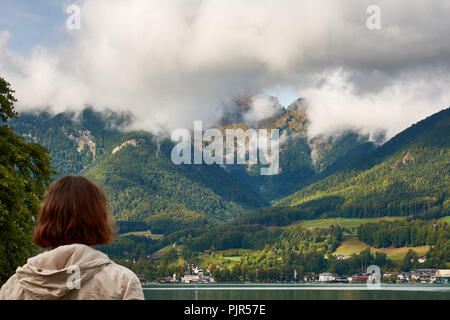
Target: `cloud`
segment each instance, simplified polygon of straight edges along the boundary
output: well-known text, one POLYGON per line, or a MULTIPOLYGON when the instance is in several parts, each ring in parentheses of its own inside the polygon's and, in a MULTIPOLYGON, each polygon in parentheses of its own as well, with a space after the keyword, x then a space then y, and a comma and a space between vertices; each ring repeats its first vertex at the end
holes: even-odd
POLYGON ((438 71, 429 73, 415 72, 408 72, 398 76, 397 80, 386 85, 376 92, 356 93, 357 85, 351 81, 351 74, 341 69, 335 69, 316 76, 316 85, 303 90, 308 108, 308 113, 311 123, 308 129, 310 138, 320 135, 333 135, 340 134, 347 130, 352 130, 373 136, 381 130, 385 130, 386 137, 391 137, 415 122, 450 105, 450 92, 448 88, 450 81, 450 74, 438 71))
MULTIPOLYGON (((251 94, 256 102, 268 88, 281 87, 297 88, 298 95, 307 98, 311 115, 311 134, 331 133, 343 128, 385 129, 391 135, 426 116, 448 105, 448 93, 443 88, 448 85, 450 61, 449 5, 447 0, 431 0, 424 2, 400 0, 394 2, 387 0, 376 1, 381 8, 382 30, 371 31, 366 28, 367 8, 373 1, 349 0, 344 3, 331 0, 236 0, 222 1, 176 0, 153 1, 139 0, 80 0, 82 24, 81 30, 66 31, 73 40, 55 49, 36 45, 31 52, 14 52, 8 49, 8 33, 0 32, 0 74, 9 80, 16 90, 18 111, 49 107, 56 111, 81 108, 87 103, 98 109, 131 110, 136 116, 135 127, 156 132, 162 129, 191 128, 194 120, 203 120, 206 126, 220 120, 233 96, 251 94)), ((272 110, 259 102, 253 110, 256 117, 272 110)))
POLYGON ((247 124, 251 126, 253 125, 257 125, 260 121, 271 117, 281 110, 282 106, 278 103, 278 99, 269 95, 265 93, 261 93, 253 96, 250 100, 250 108, 244 115, 244 120, 247 124))

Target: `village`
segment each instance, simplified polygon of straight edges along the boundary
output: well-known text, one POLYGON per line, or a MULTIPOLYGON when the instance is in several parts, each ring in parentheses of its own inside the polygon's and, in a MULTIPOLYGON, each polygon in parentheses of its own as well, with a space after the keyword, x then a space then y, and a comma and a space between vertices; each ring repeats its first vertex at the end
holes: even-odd
MULTIPOLYGON (((214 283, 214 278, 209 275, 205 275, 203 269, 199 268, 196 265, 195 267, 191 264, 187 264, 187 269, 191 271, 183 276, 182 276, 180 280, 177 280, 176 274, 173 274, 173 276, 165 277, 160 281, 163 283, 173 283, 196 284, 205 284, 214 283)), ((208 272, 209 274, 209 270, 205 270, 208 272)))
MULTIPOLYGON (((409 272, 400 271, 396 272, 386 272, 378 276, 381 283, 402 284, 412 283, 431 284, 448 284, 450 280, 450 269, 416 269, 409 272)), ((348 276, 325 272, 320 274, 312 273, 306 275, 301 279, 297 279, 297 272, 294 270, 294 278, 297 281, 291 281, 291 283, 311 284, 316 283, 350 283, 354 284, 371 283, 376 283, 376 273, 359 273, 348 276)), ((204 270, 191 264, 187 264, 188 273, 178 278, 176 274, 162 278, 159 283, 174 284, 212 284, 216 282, 210 274, 210 270, 204 270)), ((145 283, 156 283, 154 282, 147 282, 144 275, 138 275, 139 279, 145 283)), ((277 283, 286 283, 278 281, 277 283)))
MULTIPOLYGON (((395 283, 399 284, 404 283, 409 283, 448 284, 450 279, 450 269, 416 269, 409 272, 386 272, 381 275, 381 282, 386 283, 395 283)), ((328 273, 320 273, 317 278, 311 278, 308 282, 331 283, 372 283, 376 281, 374 273, 361 273, 352 275, 347 277, 343 276, 343 277, 336 274, 328 273)))

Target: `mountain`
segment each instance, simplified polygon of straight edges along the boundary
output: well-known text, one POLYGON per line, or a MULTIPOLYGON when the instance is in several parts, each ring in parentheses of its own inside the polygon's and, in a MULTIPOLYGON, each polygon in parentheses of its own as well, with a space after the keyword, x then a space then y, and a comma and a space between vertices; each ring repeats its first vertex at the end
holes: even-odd
MULTIPOLYGON (((280 174, 269 176, 263 176, 259 175, 261 165, 226 165, 224 169, 237 178, 254 191, 260 194, 264 199, 271 201, 282 198, 344 167, 348 161, 358 159, 374 149, 376 145, 369 141, 368 137, 351 131, 347 131, 336 137, 329 137, 319 136, 309 139, 307 132, 309 122, 307 114, 308 109, 303 100, 299 99, 286 108, 279 107, 273 115, 256 123, 251 121, 248 125, 242 116, 227 113, 227 120, 222 121, 221 131, 232 128, 240 128, 245 130, 250 127, 256 129, 279 129, 280 139, 280 152, 279 156, 280 174)), ((240 111, 250 109, 249 102, 242 99, 238 103, 240 111)))
POLYGON ((40 143, 49 149, 53 168, 60 171, 59 175, 80 174, 91 178, 104 188, 110 200, 112 212, 118 220, 133 220, 148 221, 155 229, 167 231, 192 225, 202 225, 206 223, 215 223, 241 215, 248 210, 267 205, 261 197, 242 185, 238 180, 216 165, 176 165, 171 162, 170 155, 173 144, 169 140, 156 137, 149 133, 140 131, 126 131, 122 129, 131 122, 131 116, 126 114, 100 113, 88 108, 77 114, 67 112, 55 115, 44 112, 31 114, 24 113, 17 119, 12 122, 16 132, 30 140, 40 143))
POLYGON ((361 217, 395 215, 408 215, 437 216, 449 214, 450 204, 449 196, 450 188, 450 107, 415 124, 400 133, 381 146, 370 152, 357 161, 349 162, 347 167, 288 196, 276 203, 275 207, 306 207, 321 204, 321 211, 315 213, 330 216, 361 217))
MULTIPOLYGON (((111 208, 122 234, 115 242, 101 249, 118 259, 134 259, 163 256, 164 263, 172 253, 174 259, 183 258, 190 261, 206 249, 217 251, 234 248, 252 249, 253 268, 272 268, 276 265, 283 267, 292 263, 291 267, 296 268, 300 265, 312 272, 328 271, 327 262, 324 253, 332 254, 343 240, 343 229, 334 225, 325 230, 308 230, 294 221, 331 217, 360 217, 411 216, 422 219, 430 219, 450 215, 450 164, 450 107, 413 125, 383 144, 377 145, 366 137, 353 132, 346 132, 337 137, 307 137, 308 111, 300 100, 287 108, 280 108, 270 117, 249 125, 248 120, 233 111, 217 128, 254 128, 279 129, 282 142, 280 149, 280 174, 273 176, 259 176, 259 165, 174 165, 169 157, 174 144, 167 139, 147 132, 125 130, 133 120, 132 115, 109 112, 97 112, 89 107, 77 114, 68 112, 54 115, 45 112, 23 113, 11 123, 17 133, 48 148, 52 159, 52 167, 60 171, 59 176, 73 173, 87 176, 102 186, 109 197, 111 208), (314 267, 309 266, 311 260, 319 264, 314 267), (302 261, 290 260, 297 257, 302 261)), ((438 257, 437 262, 445 261, 449 246, 436 244, 436 254, 430 251, 427 255, 438 257)), ((405 223, 397 226, 406 240, 409 219, 404 219, 405 223)), ((427 222, 435 232, 436 219, 427 222)), ((410 234, 414 239, 423 241, 422 235, 410 234)))
MULTIPOLYGON (((259 270, 266 268, 267 275, 278 267, 280 271, 274 278, 279 282, 281 270, 300 270, 318 273, 326 271, 341 274, 349 274, 366 269, 371 251, 363 246, 350 259, 340 260, 333 255, 339 247, 354 237, 353 222, 362 223, 356 232, 359 239, 378 246, 402 245, 432 246, 426 253, 427 261, 422 267, 433 268, 445 268, 448 264, 449 251, 448 238, 448 225, 436 218, 450 214, 449 183, 450 154, 449 150, 450 109, 446 109, 408 128, 382 145, 375 148, 364 143, 358 145, 351 150, 362 150, 358 155, 346 153, 330 163, 337 163, 334 168, 329 165, 317 175, 326 175, 325 170, 335 171, 330 175, 321 178, 269 207, 258 208, 238 217, 215 226, 194 228, 188 228, 166 235, 160 244, 153 242, 144 247, 142 237, 126 236, 119 245, 107 248, 107 252, 121 257, 121 251, 140 246, 139 255, 165 247, 169 248, 163 261, 172 255, 174 264, 180 256, 189 261, 194 260, 203 268, 210 267, 213 262, 231 273, 252 268, 259 270), (324 223, 326 217, 366 217, 384 217, 379 219, 348 219, 351 224, 338 226, 338 219, 327 219, 328 225, 324 223), (355 267, 356 259, 366 260, 364 267, 355 267), (208 254, 202 254, 206 250, 214 251, 213 261, 208 254), (230 262, 229 256, 238 257, 235 263, 230 262), (386 218, 390 216, 408 216, 408 218, 386 218), (174 246, 179 249, 179 255, 175 254, 174 246)), ((389 270, 395 266, 385 253, 376 252, 374 257, 378 266, 384 266, 389 270)), ((414 259, 409 256, 417 254, 410 250, 401 263, 402 270, 411 270, 414 259)), ((416 262, 414 268, 421 266, 416 262)), ((338 145, 334 148, 344 148, 338 145)))
MULTIPOLYGON (((348 159, 359 159, 376 146, 365 137, 350 131, 337 138, 316 137, 310 140, 307 135, 308 122, 307 108, 301 99, 286 108, 278 106, 275 113, 270 117, 257 121, 242 116, 242 112, 232 109, 218 126, 222 130, 239 127, 246 130, 250 121, 252 128, 279 129, 281 138, 280 153, 280 174, 272 176, 263 176, 259 174, 260 165, 174 165, 170 157, 173 143, 166 138, 141 131, 130 131, 125 129, 133 122, 133 115, 125 113, 120 114, 109 111, 99 112, 87 107, 79 113, 69 112, 54 114, 46 112, 23 113, 11 123, 15 128, 16 133, 49 149, 53 168, 59 171, 58 177, 69 174, 80 174, 92 179, 104 188, 110 200, 112 212, 118 221, 146 221, 154 232, 166 233, 187 227, 215 224, 245 215, 249 211, 269 206, 271 201, 282 198, 342 168, 348 159)), ((248 101, 241 100, 239 110, 249 110, 248 101)))

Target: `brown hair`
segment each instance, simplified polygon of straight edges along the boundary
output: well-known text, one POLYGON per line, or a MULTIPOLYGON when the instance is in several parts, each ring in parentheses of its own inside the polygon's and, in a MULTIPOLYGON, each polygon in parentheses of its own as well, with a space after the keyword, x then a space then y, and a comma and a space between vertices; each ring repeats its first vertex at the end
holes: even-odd
POLYGON ((34 242, 39 246, 44 248, 77 243, 88 245, 99 245, 109 243, 114 237, 114 227, 111 215, 109 211, 107 199, 103 190, 85 177, 70 175, 59 179, 53 183, 50 187, 38 216, 37 225, 34 232, 34 242))

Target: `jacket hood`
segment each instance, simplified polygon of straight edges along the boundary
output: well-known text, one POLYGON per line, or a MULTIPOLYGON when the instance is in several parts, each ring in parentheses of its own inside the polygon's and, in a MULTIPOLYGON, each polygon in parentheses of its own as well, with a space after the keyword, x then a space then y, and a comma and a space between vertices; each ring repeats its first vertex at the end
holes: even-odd
POLYGON ((106 254, 82 244, 70 244, 61 246, 28 259, 27 263, 23 267, 19 267, 16 272, 20 286, 31 295, 44 299, 55 299, 60 298, 72 291, 77 289, 74 282, 75 274, 79 270, 80 286, 98 272, 104 265, 112 263, 106 254))

